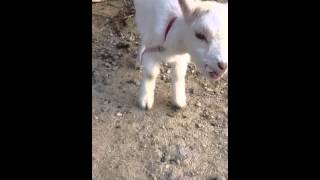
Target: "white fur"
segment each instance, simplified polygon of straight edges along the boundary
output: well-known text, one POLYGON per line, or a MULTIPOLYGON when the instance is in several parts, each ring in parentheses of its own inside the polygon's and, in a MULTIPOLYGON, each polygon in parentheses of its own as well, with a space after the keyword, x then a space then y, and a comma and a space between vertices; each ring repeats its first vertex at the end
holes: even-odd
POLYGON ((143 77, 139 103, 142 108, 150 109, 153 105, 154 99, 154 92, 157 75, 159 74, 160 62, 168 62, 174 64, 173 79, 173 98, 174 104, 180 107, 186 106, 185 84, 185 78, 187 67, 190 59, 195 62, 198 67, 206 75, 213 72, 217 74, 216 80, 223 75, 226 71, 219 68, 218 62, 228 64, 228 8, 227 4, 222 4, 215 2, 203 1, 181 0, 182 3, 186 3, 187 9, 181 7, 178 0, 134 0, 136 12, 135 17, 137 27, 142 39, 139 56, 139 60, 145 48, 159 46, 163 46, 166 50, 163 52, 151 52, 143 54, 144 77, 143 77), (173 17, 177 17, 169 33, 165 42, 163 42, 165 30, 169 22, 173 17), (204 28, 208 39, 207 43, 196 38, 195 32, 201 32, 204 28), (197 8, 203 11, 209 11, 198 17, 193 17, 191 12, 197 8), (188 11, 189 7, 192 11, 188 11))

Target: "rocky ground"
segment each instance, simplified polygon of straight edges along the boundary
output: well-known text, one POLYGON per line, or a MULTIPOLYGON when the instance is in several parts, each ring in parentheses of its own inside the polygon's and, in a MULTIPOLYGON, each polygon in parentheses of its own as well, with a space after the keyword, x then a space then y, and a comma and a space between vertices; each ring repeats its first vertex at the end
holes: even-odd
POLYGON ((92 106, 92 128, 93 134, 92 141, 92 156, 93 170, 92 175, 94 180, 150 179, 228 179, 228 83, 227 76, 216 82, 212 82, 202 77, 193 64, 189 65, 188 69, 186 90, 188 99, 188 106, 184 109, 178 110, 173 107, 170 101, 171 80, 170 76, 171 70, 170 65, 166 64, 162 66, 156 89, 154 108, 148 112, 137 107, 137 98, 142 72, 140 68, 136 67, 136 59, 139 39, 133 18, 134 8, 130 0, 106 0, 99 3, 92 3, 92 106))

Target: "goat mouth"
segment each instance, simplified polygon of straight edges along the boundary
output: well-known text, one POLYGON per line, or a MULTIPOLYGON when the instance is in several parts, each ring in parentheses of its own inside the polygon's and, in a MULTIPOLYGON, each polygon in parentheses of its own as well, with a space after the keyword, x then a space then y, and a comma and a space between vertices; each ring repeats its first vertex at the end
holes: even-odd
POLYGON ((221 78, 221 74, 217 73, 219 72, 211 71, 213 72, 208 72, 210 77, 214 80, 217 80, 220 76, 221 78))
POLYGON ((206 63, 205 67, 205 71, 206 70, 211 79, 216 80, 220 78, 223 73, 218 73, 220 72, 210 70, 208 65, 206 63))

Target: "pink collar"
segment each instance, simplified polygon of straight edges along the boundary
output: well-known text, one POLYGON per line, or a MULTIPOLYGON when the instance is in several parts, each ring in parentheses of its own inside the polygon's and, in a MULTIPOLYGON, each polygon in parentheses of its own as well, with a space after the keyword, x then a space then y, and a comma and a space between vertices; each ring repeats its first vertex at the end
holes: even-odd
MULTIPOLYGON (((146 48, 145 49, 142 54, 140 58, 140 62, 142 62, 142 58, 145 53, 150 52, 161 52, 165 51, 165 48, 161 45, 158 46, 146 48)), ((168 24, 166 28, 164 36, 164 39, 163 44, 166 41, 168 33, 169 33, 173 25, 173 24, 177 18, 178 17, 175 17, 171 19, 168 24)))
POLYGON ((173 20, 172 18, 166 28, 164 41, 166 41, 167 36, 173 24, 177 18, 178 17, 174 17, 173 20))

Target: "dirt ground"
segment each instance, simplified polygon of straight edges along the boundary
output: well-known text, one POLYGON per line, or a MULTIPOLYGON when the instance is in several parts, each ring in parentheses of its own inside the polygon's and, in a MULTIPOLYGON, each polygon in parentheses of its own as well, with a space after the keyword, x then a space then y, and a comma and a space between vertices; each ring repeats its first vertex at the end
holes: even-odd
POLYGON ((92 4, 92 102, 92 129, 93 133, 92 142, 92 176, 94 180, 161 179, 228 179, 228 83, 227 76, 216 82, 205 79, 192 64, 188 67, 188 71, 186 83, 187 101, 188 105, 185 109, 177 110, 171 105, 171 90, 170 65, 164 64, 157 82, 154 107, 149 111, 142 110, 137 105, 137 98, 142 70, 135 65, 139 40, 133 17, 134 9, 130 0, 107 0, 103 2, 92 4))

